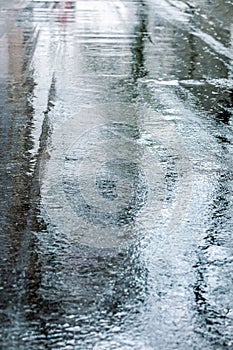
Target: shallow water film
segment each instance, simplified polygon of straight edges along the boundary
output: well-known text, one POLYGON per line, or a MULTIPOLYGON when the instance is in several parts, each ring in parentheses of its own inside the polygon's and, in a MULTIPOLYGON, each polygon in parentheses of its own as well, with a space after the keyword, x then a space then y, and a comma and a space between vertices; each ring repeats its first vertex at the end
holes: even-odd
POLYGON ((6 350, 72 349, 77 350, 208 350, 233 349, 233 118, 233 2, 229 0, 75 0, 0 0, 0 140, 1 144, 0 183, 0 348, 6 350))

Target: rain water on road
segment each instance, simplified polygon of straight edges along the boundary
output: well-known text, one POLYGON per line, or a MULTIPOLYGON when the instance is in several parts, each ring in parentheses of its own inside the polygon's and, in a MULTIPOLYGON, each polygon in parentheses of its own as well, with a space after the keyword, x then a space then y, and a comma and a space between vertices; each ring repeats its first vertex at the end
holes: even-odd
POLYGON ((233 84, 233 1, 181 0, 33 0, 0 0, 0 138, 1 142, 0 185, 0 235, 1 243, 0 266, 0 348, 5 349, 146 350, 216 350, 233 348, 233 240, 233 132, 232 128, 233 84))

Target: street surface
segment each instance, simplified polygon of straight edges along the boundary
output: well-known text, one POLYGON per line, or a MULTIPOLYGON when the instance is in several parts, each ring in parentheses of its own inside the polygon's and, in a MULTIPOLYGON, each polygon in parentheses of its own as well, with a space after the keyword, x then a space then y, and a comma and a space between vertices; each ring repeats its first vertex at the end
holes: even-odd
POLYGON ((0 348, 10 350, 68 349, 87 350, 212 350, 233 349, 233 128, 233 1, 181 0, 49 0, 0 0, 0 140, 1 144, 0 183, 0 348))

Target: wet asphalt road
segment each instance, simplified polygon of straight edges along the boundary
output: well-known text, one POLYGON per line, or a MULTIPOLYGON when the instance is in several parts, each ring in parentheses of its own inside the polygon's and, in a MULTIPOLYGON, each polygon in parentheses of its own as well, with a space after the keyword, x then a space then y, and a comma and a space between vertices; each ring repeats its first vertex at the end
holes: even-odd
POLYGON ((195 349, 221 350, 233 348, 233 270, 232 262, 233 200, 233 147, 232 114, 233 92, 233 1, 136 0, 18 1, 0 0, 0 138, 1 142, 0 185, 0 233, 1 243, 0 266, 0 349, 8 349, 148 350, 195 349))

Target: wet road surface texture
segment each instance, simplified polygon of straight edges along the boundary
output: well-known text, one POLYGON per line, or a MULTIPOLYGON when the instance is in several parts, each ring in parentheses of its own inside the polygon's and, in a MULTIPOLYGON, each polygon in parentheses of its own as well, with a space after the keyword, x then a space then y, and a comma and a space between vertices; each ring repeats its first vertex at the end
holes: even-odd
POLYGON ((0 138, 1 142, 0 189, 0 243, 0 349, 79 349, 110 350, 233 349, 233 267, 232 262, 233 200, 233 132, 232 128, 233 78, 233 1, 138 0, 16 1, 0 0, 0 138))

